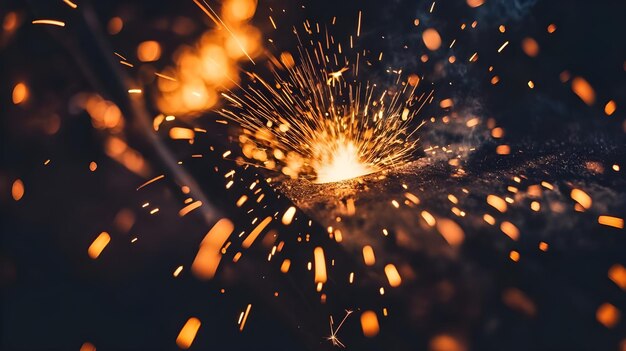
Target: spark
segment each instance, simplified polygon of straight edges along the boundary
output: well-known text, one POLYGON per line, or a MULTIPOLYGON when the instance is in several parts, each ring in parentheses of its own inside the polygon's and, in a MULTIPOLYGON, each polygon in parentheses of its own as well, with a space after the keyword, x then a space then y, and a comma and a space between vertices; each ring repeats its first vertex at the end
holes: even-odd
POLYGON ((76 4, 69 0, 63 0, 63 2, 73 9, 76 9, 78 7, 77 4, 76 4))
POLYGON ((32 24, 44 24, 57 26, 61 27, 65 27, 65 23, 61 21, 57 20, 47 19, 42 19, 38 20, 34 20, 33 19, 32 24))
POLYGON ((334 65, 328 58, 329 54, 320 40, 309 48, 303 47, 300 35, 294 32, 299 41, 299 61, 297 65, 289 52, 281 54, 281 60, 270 60, 273 64, 273 81, 269 81, 252 72, 247 72, 252 83, 240 94, 222 93, 229 104, 217 112, 225 118, 238 124, 244 130, 239 138, 244 156, 255 161, 261 167, 281 172, 291 178, 304 178, 317 183, 337 182, 374 173, 408 162, 417 146, 417 139, 412 136, 424 123, 415 126, 412 120, 425 104, 431 100, 432 92, 415 96, 418 81, 402 79, 401 70, 394 70, 391 76, 394 81, 385 90, 367 81, 361 81, 358 75, 359 61, 365 59, 356 52, 356 60, 345 56, 334 65))
POLYGON ((346 320, 353 312, 352 310, 345 310, 346 313, 342 320, 339 324, 335 330, 334 327, 334 321, 332 315, 330 317, 330 334, 326 339, 330 341, 331 341, 332 345, 344 348, 346 347, 339 339, 337 336, 338 333, 341 328, 346 320))

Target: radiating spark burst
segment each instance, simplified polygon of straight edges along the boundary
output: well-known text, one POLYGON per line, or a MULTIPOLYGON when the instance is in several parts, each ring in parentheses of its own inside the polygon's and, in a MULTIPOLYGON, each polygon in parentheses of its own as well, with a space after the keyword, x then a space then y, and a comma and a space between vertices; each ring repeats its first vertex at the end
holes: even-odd
POLYGON ((333 346, 336 346, 344 348, 347 347, 338 339, 337 334, 343 325, 346 320, 353 312, 352 310, 345 310, 346 313, 344 317, 337 327, 338 328, 334 329, 334 321, 332 316, 330 316, 330 334, 326 339, 332 342, 333 346))
POLYGON ((283 53, 280 60, 272 59, 273 81, 267 81, 255 73, 247 73, 252 82, 239 94, 222 93, 229 105, 218 111, 220 115, 239 124, 245 130, 240 136, 243 154, 265 168, 278 170, 293 178, 305 178, 318 183, 336 182, 370 174, 404 163, 411 159, 419 140, 413 135, 424 123, 417 125, 412 120, 433 94, 416 94, 418 80, 403 80, 401 70, 391 71, 392 83, 385 88, 359 77, 359 66, 364 58, 358 53, 354 57, 342 56, 341 44, 333 39, 334 46, 310 40, 311 47, 303 47, 300 35, 293 29, 300 42, 297 64, 290 53, 283 53))

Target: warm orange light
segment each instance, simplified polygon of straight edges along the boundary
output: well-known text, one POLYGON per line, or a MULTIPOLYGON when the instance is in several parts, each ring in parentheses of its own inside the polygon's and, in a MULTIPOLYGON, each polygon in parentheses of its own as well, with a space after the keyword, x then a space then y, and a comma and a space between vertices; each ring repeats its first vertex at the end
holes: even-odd
POLYGON ((423 32, 422 37, 424 43, 429 50, 434 51, 438 49, 441 45, 442 41, 438 31, 432 28, 428 28, 423 32))
POLYGON ((18 202, 24 196, 25 190, 23 181, 21 179, 17 179, 13 182, 11 191, 13 199, 18 202))
POLYGON ((111 239, 110 236, 107 232, 103 232, 99 234, 99 235, 92 243, 89 247, 88 249, 88 253, 89 257, 93 259, 97 259, 105 248, 109 243, 111 239))
POLYGON ((572 89, 575 94, 588 105, 590 106, 594 104, 596 99, 594 90, 590 84, 584 78, 580 77, 575 77, 572 81, 572 89))
POLYGON ((440 218, 437 222, 437 229, 444 238, 448 243, 449 245, 454 246, 460 245, 464 240, 464 232, 460 226, 455 222, 449 219, 444 218, 440 218))
POLYGON ((488 195, 487 198, 487 203, 501 212, 505 212, 507 210, 507 206, 506 201, 499 197, 494 195, 488 195))
POLYGON ((324 283, 327 281, 326 266, 323 248, 317 246, 314 250, 314 261, 315 265, 314 278, 315 283, 319 284, 320 283, 324 283))
POLYGON ((363 312, 360 319, 361 323, 362 330, 364 335, 365 336, 370 338, 375 336, 379 333, 380 329, 376 313, 370 310, 368 310, 363 312))
POLYGON ((394 264, 387 264, 384 269, 389 283, 391 287, 396 287, 400 286, 402 281, 399 273, 394 264))
POLYGON ((604 215, 598 217, 598 223, 603 225, 610 226, 615 228, 622 229, 624 228, 624 219, 616 217, 604 215))
POLYGON ((145 62, 151 62, 156 61, 160 58, 161 54, 161 45, 156 41, 151 40, 149 41, 145 41, 139 44, 137 48, 137 56, 140 61, 145 62))
POLYGON ((605 326, 605 327, 610 328, 614 327, 619 322, 621 313, 615 306, 609 303, 604 303, 599 306, 596 312, 596 317, 597 321, 605 326))
POLYGON ((27 86, 22 82, 17 84, 16 84, 13 89, 12 96, 12 100, 15 105, 20 104, 24 102, 28 99, 29 93, 27 86))
POLYGON ((252 244, 265 228, 272 220, 272 217, 267 216, 261 223, 260 223, 255 227, 242 243, 242 248, 246 249, 250 247, 252 244))
POLYGON ((220 250, 231 234, 234 229, 234 225, 230 220, 223 218, 216 223, 206 235, 202 242, 201 242, 199 250, 192 264, 191 269, 194 274, 201 279, 208 279, 213 278, 220 262, 222 255, 220 250))
POLYGON ((522 47, 523 51, 529 56, 532 57, 536 57, 539 53, 539 46, 537 42, 532 38, 528 37, 522 40, 522 47))
POLYGON ((579 204, 586 209, 590 208, 592 204, 592 199, 588 194, 583 191, 579 189, 573 189, 571 192, 571 198, 577 202, 579 204))
POLYGON ((503 223, 502 221, 500 228, 502 231, 504 233, 512 239, 514 240, 518 240, 520 234, 519 230, 515 225, 510 222, 506 221, 504 221, 503 223))
POLYGON ((201 321, 198 318, 192 317, 184 324, 176 339, 176 343, 180 349, 188 349, 192 344, 201 325, 201 321))
POLYGON ((367 245, 363 247, 362 252, 363 253, 364 263, 368 266, 373 266, 375 263, 375 257, 373 249, 370 245, 367 245))

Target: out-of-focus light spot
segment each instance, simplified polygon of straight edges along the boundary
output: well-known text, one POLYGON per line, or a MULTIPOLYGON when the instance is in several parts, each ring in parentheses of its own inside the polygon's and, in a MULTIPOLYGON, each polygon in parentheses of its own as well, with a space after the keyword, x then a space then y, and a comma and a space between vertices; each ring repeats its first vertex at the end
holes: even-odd
POLYGON ((520 256, 519 252, 515 251, 511 251, 509 255, 510 259, 515 262, 518 262, 520 258, 520 256))
POLYGON ((86 342, 82 344, 80 348, 80 351, 96 351, 96 346, 89 342, 86 342))
POLYGON ((362 250, 364 262, 367 266, 373 266, 375 263, 375 255, 373 249, 370 245, 365 245, 362 250))
POLYGON ((536 57, 539 53, 540 49, 538 43, 532 38, 528 37, 523 39, 522 44, 522 48, 524 52, 525 53, 529 56, 532 57, 536 57))
POLYGON ((608 276, 610 280, 611 280, 618 286, 623 290, 626 291, 626 268, 623 266, 619 264, 614 264, 616 265, 611 266, 608 272, 608 276))
POLYGON ((108 33, 112 35, 116 35, 117 34, 123 29, 123 24, 124 26, 123 20, 119 17, 114 17, 109 20, 107 27, 108 33))
POLYGON ((230 220, 223 218, 218 221, 209 231, 201 242, 199 250, 192 264, 191 269, 194 274, 201 279, 208 279, 213 278, 220 262, 222 255, 220 250, 234 229, 234 225, 230 220))
POLYGON ((391 264, 387 264, 384 269, 388 280, 391 287, 396 287, 400 286, 401 282, 401 278, 399 273, 396 268, 395 265, 391 264))
POLYGON ((551 34, 555 32, 557 28, 558 27, 554 24, 549 24, 547 28, 547 32, 551 34))
POLYGON ((201 321, 194 317, 190 317, 187 321, 182 328, 178 335, 176 339, 176 343, 180 349, 188 349, 192 344, 201 325, 201 321))
POLYGON ((92 243, 89 247, 88 249, 88 253, 89 257, 93 259, 97 259, 105 248, 109 243, 111 239, 110 236, 107 232, 103 232, 99 234, 99 235, 92 243))
POLYGON ((579 204, 586 209, 590 208, 592 204, 592 198, 586 193, 582 190, 578 189, 572 189, 571 194, 571 198, 577 202, 579 204))
POLYGON ((520 234, 519 230, 515 225, 510 222, 506 221, 505 221, 501 223, 500 227, 501 231, 511 238, 513 240, 518 240, 520 234))
POLYGON ((502 138, 504 135, 504 131, 501 127, 497 127, 497 128, 492 129, 491 134, 493 138, 502 138))
POLYGON ((498 145, 496 148, 496 153, 499 155, 509 155, 511 150, 509 145, 498 145))
POLYGON ((428 351, 467 351, 467 346, 460 340, 450 335, 444 334, 440 334, 433 337, 429 342, 428 351))
POLYGON ((549 246, 546 242, 540 242, 539 245, 539 249, 542 251, 546 252, 548 250, 549 246))
POLYGON ((422 39, 424 43, 429 50, 434 51, 438 49, 441 45, 442 41, 440 36, 436 29, 430 28, 429 28, 424 31, 422 35, 422 39))
POLYGON ((25 191, 24 183, 21 179, 17 179, 12 183, 11 193, 14 200, 17 201, 21 200, 24 195, 25 191))
POLYGON ((15 105, 20 104, 28 100, 29 92, 27 86, 22 81, 14 86, 12 94, 12 100, 15 105))
POLYGON ((151 62, 156 61, 160 58, 161 54, 161 45, 157 41, 151 40, 149 41, 145 41, 139 44, 137 48, 137 56, 140 61, 145 62, 151 62))
POLYGON ((529 80, 528 83, 527 83, 530 89, 534 89, 535 85, 533 81, 531 80, 529 80))
POLYGON ((611 100, 605 105, 604 110, 604 111, 607 116, 611 116, 616 110, 617 106, 614 100, 611 100))
POLYGON ((363 312, 360 319, 361 323, 362 330, 365 337, 369 337, 370 338, 375 336, 379 333, 380 329, 376 313, 370 310, 368 310, 363 312))
POLYGON ((461 244, 464 240, 464 232, 460 226, 455 222, 449 219, 444 218, 440 218, 437 222, 437 229, 447 242, 452 246, 457 246, 461 244))
POLYGON ((499 197, 494 195, 488 195, 487 198, 487 203, 501 212, 505 212, 507 210, 507 206, 506 201, 499 197))
POLYGON ((485 0, 467 0, 467 3, 469 7, 475 8, 480 6, 484 4, 485 0))
POLYGON ((433 226, 436 224, 436 220, 434 216, 425 210, 421 212, 421 215, 424 220, 425 220, 428 225, 432 227, 433 226))
POLYGON ((287 273, 289 270, 291 263, 292 262, 288 259, 285 259, 282 263, 280 269, 282 273, 287 273))
POLYGON ((596 312, 596 317, 597 321, 605 326, 605 327, 610 328, 614 327, 619 322, 621 313, 615 306, 609 303, 604 303, 599 306, 596 312))
POLYGON ((536 201, 532 201, 530 206, 532 210, 537 212, 538 211, 542 208, 541 207, 540 203, 536 201))
POLYGON ((443 99, 440 103, 440 107, 445 109, 446 108, 452 107, 454 104, 452 99, 450 98, 445 98, 447 99, 443 99))
POLYGON ((572 89, 575 94, 585 103, 590 106, 594 104, 596 97, 595 92, 591 85, 588 82, 588 81, 581 77, 575 77, 572 81, 572 89))
POLYGON ((95 172, 96 171, 98 166, 96 162, 92 161, 89 165, 89 169, 91 172, 95 172))

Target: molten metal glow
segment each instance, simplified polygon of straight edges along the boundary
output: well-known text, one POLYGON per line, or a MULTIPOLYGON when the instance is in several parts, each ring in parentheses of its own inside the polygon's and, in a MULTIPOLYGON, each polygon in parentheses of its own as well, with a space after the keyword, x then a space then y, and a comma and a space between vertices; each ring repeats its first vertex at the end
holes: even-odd
POLYGON ((333 154, 328 155, 328 159, 323 159, 317 162, 319 166, 315 167, 317 174, 316 183, 325 183, 336 182, 366 175, 377 171, 376 168, 363 162, 358 155, 358 151, 355 145, 351 142, 337 144, 333 154))

